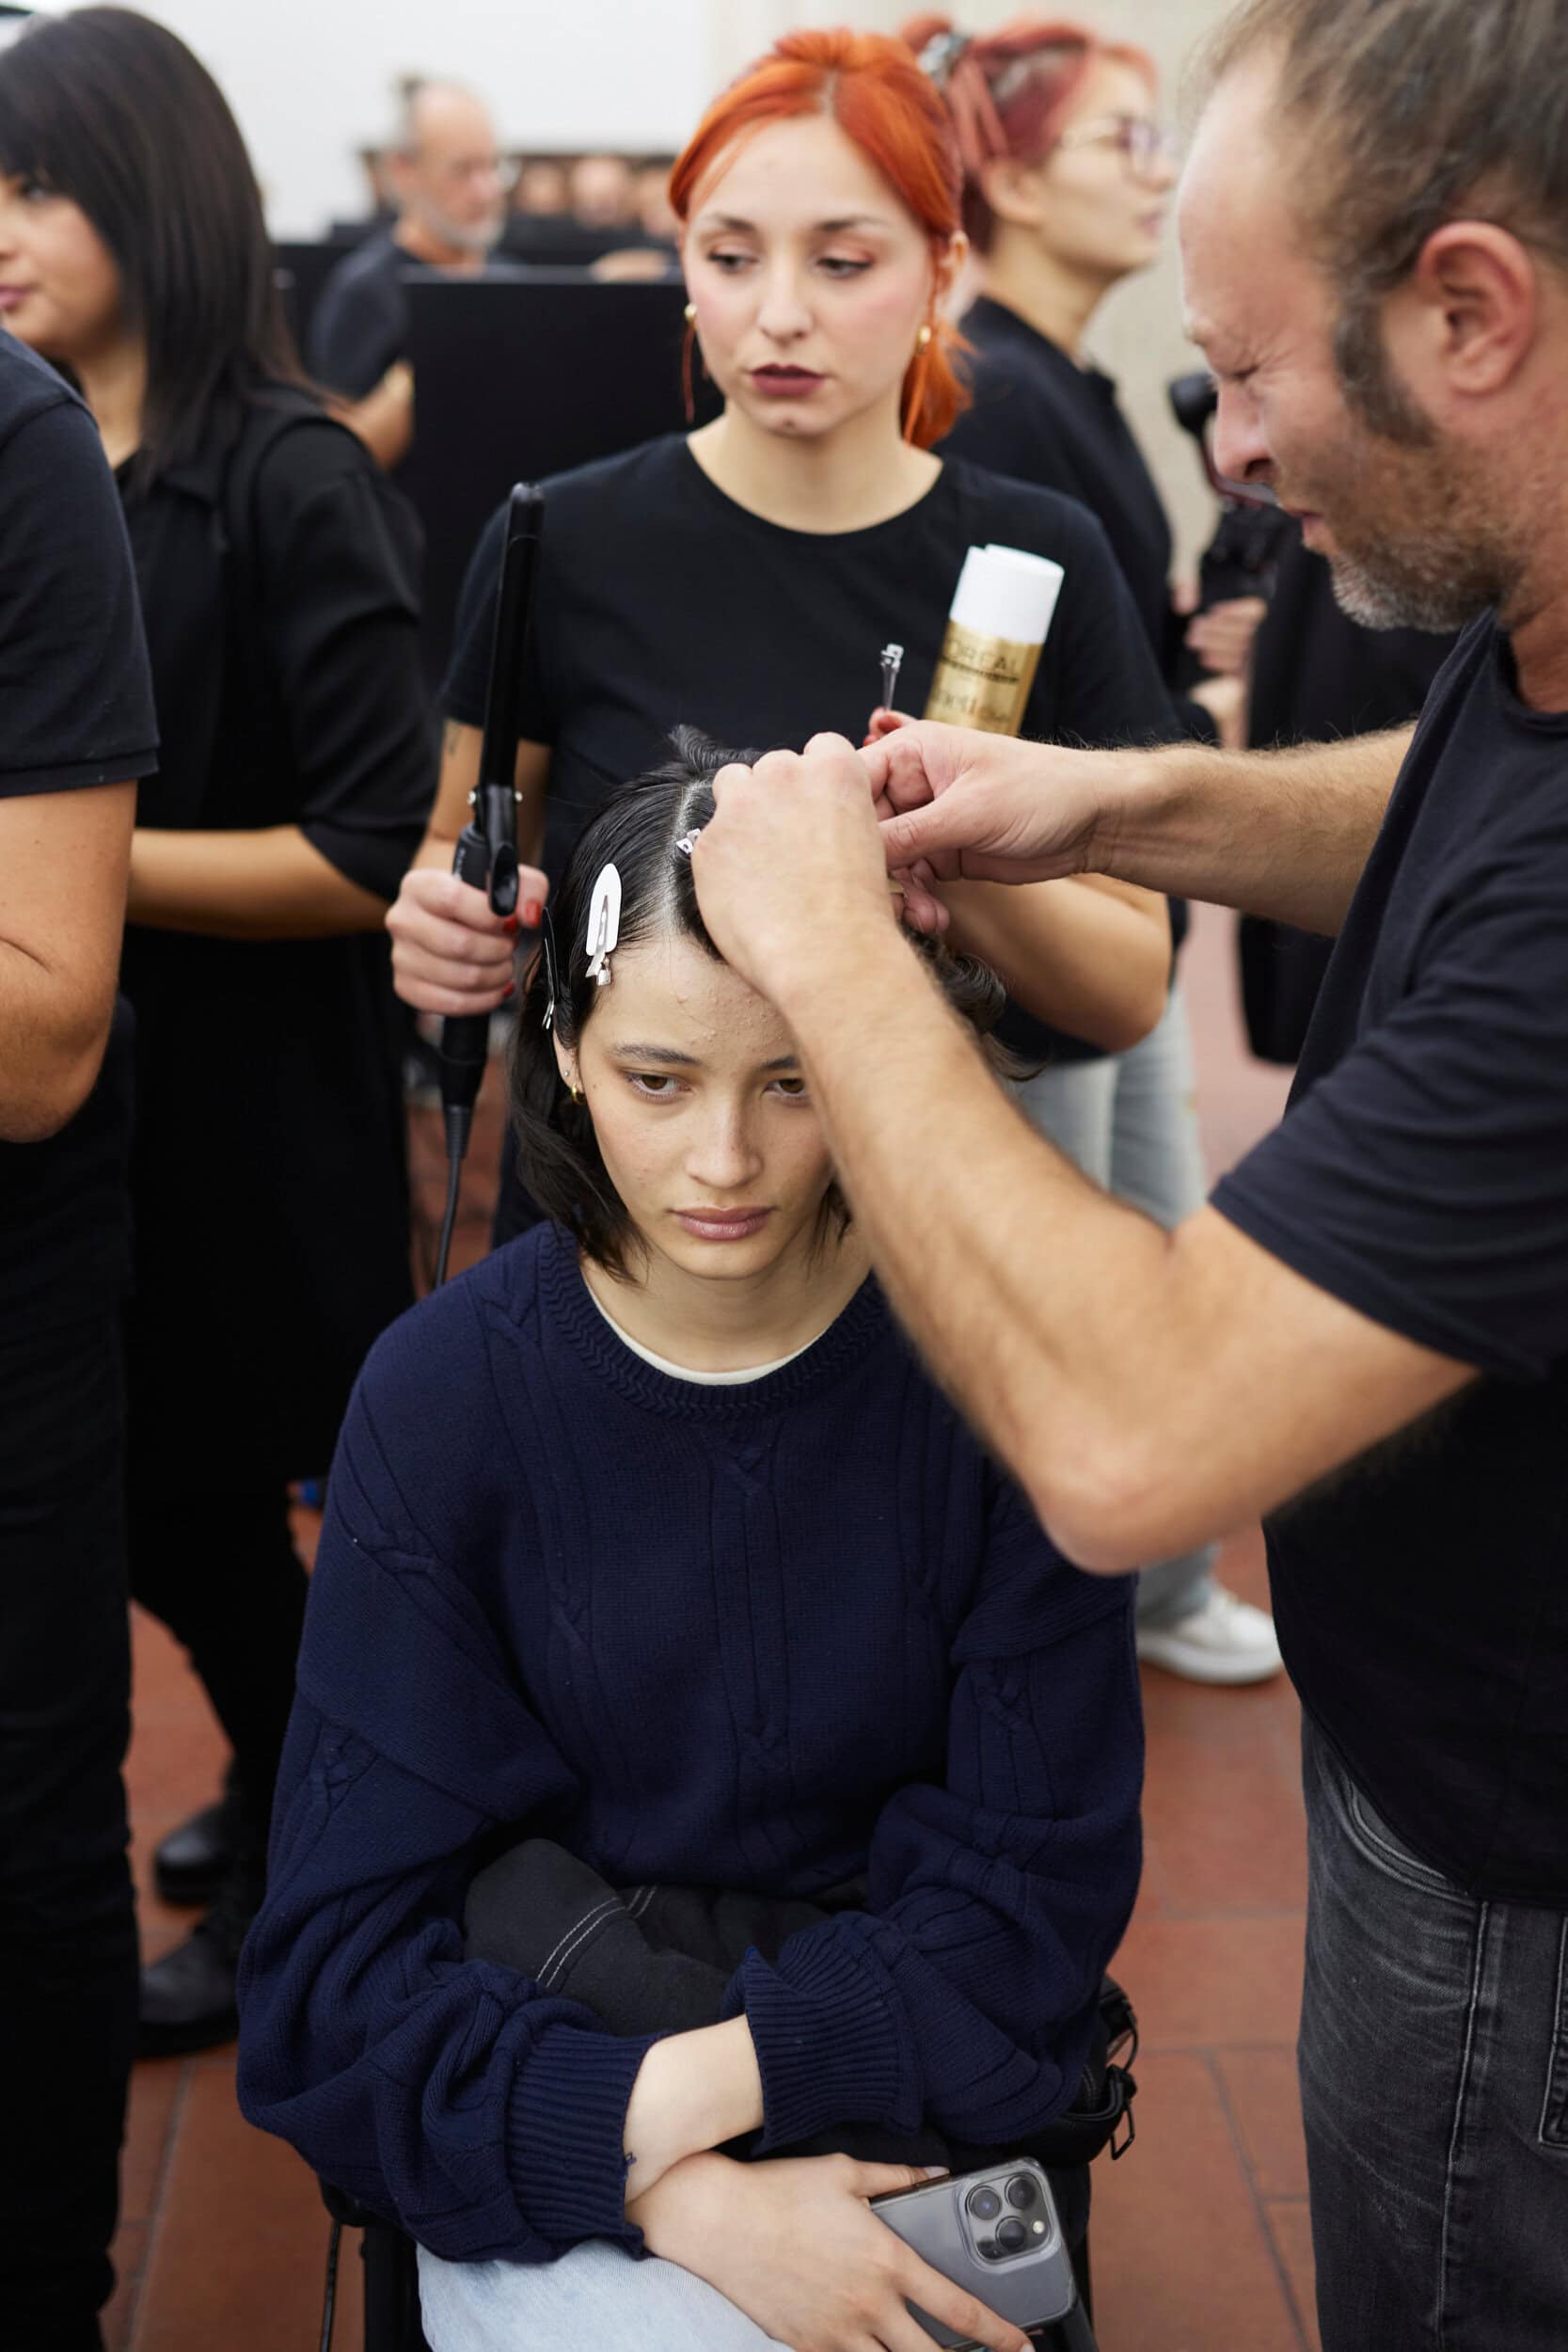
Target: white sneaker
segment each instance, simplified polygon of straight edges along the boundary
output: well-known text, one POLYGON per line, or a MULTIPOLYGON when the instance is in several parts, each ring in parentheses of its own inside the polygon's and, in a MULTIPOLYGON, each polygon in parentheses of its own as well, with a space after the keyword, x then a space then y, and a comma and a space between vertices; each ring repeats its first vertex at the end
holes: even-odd
POLYGON ((1272 1616, 1216 1583, 1204 1606, 1166 1626, 1137 1627, 1136 1647, 1139 1658, 1196 1682, 1218 1685, 1243 1685, 1267 1680, 1281 1670, 1282 1662, 1272 1616))

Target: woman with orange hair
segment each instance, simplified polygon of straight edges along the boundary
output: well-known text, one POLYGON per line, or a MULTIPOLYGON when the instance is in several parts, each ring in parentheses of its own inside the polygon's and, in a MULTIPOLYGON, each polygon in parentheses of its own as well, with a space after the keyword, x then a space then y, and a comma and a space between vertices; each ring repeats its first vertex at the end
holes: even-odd
MULTIPOLYGON (((714 421, 560 477, 546 485, 547 516, 517 772, 523 818, 552 878, 611 783, 648 767, 673 722, 691 720, 721 739, 798 747, 818 730, 861 738, 879 691, 880 648, 891 640, 906 648, 900 696, 922 707, 942 646, 949 606, 968 548, 996 542, 1059 560, 1068 582, 1024 718, 1025 732, 1105 742, 1164 738, 1175 730, 1157 668, 1100 531, 1074 506, 931 453, 963 405, 942 304, 964 256, 959 159, 941 95, 901 43, 871 35, 792 34, 715 103, 671 174, 690 305, 688 363, 705 367, 724 403, 714 421)), ((1072 879, 1021 894, 964 886, 957 941, 998 967, 1029 1014, 1109 1049, 1132 1043, 1159 1017, 1170 951, 1165 906, 1153 895, 1072 879)), ((478 765, 500 518, 477 548, 444 697, 448 721, 442 780, 428 836, 389 918, 400 993, 431 1013, 482 1012, 500 1003, 513 977, 514 939, 450 866, 478 765)), ((1006 1041, 1038 1059, 1050 1041, 1015 1015, 1006 1041)), ((529 1213, 515 1198, 499 1230, 519 1231, 529 1213)))
MULTIPOLYGON (((1085 345, 1094 316, 1111 288, 1155 261, 1175 169, 1170 139, 1158 119, 1156 68, 1143 50, 1101 40, 1085 25, 1023 17, 989 35, 966 39, 942 16, 914 18, 903 36, 947 100, 964 166, 963 222, 982 268, 982 292, 963 317, 974 397, 944 444, 944 453, 1079 500, 1101 521, 1172 693, 1180 695, 1184 633, 1171 599, 1172 532, 1157 488, 1108 377, 1089 361, 1085 345)), ((1197 1127, 1187 1015, 1174 971, 1160 1023, 1126 1051, 1106 1054, 1093 1038, 1068 1041, 1019 1091, 1029 1119, 1095 1180, 1168 1227, 1202 1205, 1208 1187, 1197 1127)), ((1203 1683, 1239 1685, 1269 1678, 1282 1668, 1271 1617, 1216 1581, 1212 1546, 1146 1568, 1138 1596, 1139 1652, 1166 1670, 1203 1683)), ((1191 731, 1211 735, 1213 723, 1196 701, 1177 702, 1191 731)), ((1226 610, 1255 623, 1262 605, 1248 599, 1226 610)), ((1173 906, 1178 942, 1185 930, 1185 908, 1173 906)))

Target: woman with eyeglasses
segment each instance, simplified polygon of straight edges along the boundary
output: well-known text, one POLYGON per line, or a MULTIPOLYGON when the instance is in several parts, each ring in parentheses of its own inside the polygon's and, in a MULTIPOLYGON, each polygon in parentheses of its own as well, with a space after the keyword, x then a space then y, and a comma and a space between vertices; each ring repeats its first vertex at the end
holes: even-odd
MULTIPOLYGON (((964 164, 963 222, 982 269, 982 290, 960 322, 972 353, 973 404, 942 445, 944 452, 1077 499, 1101 521, 1180 712, 1195 732, 1212 733, 1210 715, 1181 692, 1185 629, 1171 598, 1172 533, 1160 496, 1110 380, 1088 358, 1090 326, 1111 289, 1155 262, 1176 169, 1173 140, 1157 115, 1157 72, 1147 54, 1061 21, 1022 20, 989 37, 965 38, 944 17, 920 16, 902 34, 945 95, 964 164)), ((1027 1116, 1094 1178, 1168 1226, 1201 1204, 1207 1188, 1195 1113, 1191 1049, 1184 1009, 1175 982, 1161 1024, 1129 1051, 1108 1055, 1087 1040, 1059 1040, 1046 1068, 1019 1089, 1027 1116)), ((1205 1683, 1252 1683, 1280 1670, 1271 1619, 1215 1582, 1211 1549, 1146 1571, 1139 1600, 1139 1650, 1167 1669, 1205 1683)), ((1217 608, 1246 635, 1262 606, 1217 608)), ((1227 627, 1205 615, 1205 628, 1216 645, 1227 627)), ((1172 906, 1178 946, 1185 930, 1183 906, 1172 906)))

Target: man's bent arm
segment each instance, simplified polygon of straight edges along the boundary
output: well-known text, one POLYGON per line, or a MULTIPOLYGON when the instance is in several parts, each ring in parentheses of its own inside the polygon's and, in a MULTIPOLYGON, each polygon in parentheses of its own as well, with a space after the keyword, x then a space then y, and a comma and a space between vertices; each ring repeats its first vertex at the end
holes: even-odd
POLYGON ((55 1133, 82 1106, 98 1074, 112 1019, 136 793, 132 782, 0 799, 0 1140, 32 1142, 55 1133))
POLYGON ((1380 829, 1414 729, 1405 728, 1325 745, 1260 753, 1222 753, 1208 745, 1176 746, 1147 760, 1145 781, 1115 804, 1110 871, 1124 881, 1292 924, 1331 937, 1338 934, 1380 829))
POLYGON ((836 958, 818 958, 779 999, 797 1039, 838 1170, 895 1306, 939 1375, 1028 1491, 1049 1533, 1072 1560, 1112 1572, 1174 1554, 1249 1521, 1438 1404, 1474 1376, 1467 1368, 1401 1337, 1313 1286, 1208 1208, 1170 1233, 1096 1189, 1024 1123, 932 987, 914 987, 907 945, 888 924, 854 933, 836 958))
POLYGON ((1228 753, 1196 742, 1150 751, 1087 751, 1014 740, 927 722, 902 725, 867 747, 862 756, 881 811, 886 862, 895 869, 927 866, 939 879, 1027 882, 1088 871, 1164 893, 1224 904, 1333 935, 1338 930, 1378 833, 1410 739, 1409 729, 1278 753, 1228 753))

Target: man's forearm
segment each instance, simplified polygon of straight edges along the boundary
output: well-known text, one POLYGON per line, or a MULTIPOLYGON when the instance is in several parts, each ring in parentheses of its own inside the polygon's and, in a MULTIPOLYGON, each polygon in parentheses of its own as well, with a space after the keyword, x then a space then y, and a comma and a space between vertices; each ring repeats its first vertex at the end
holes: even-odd
POLYGON ((984 1067, 972 1038, 930 988, 912 987, 908 947, 892 932, 832 971, 819 967, 785 1007, 849 1201, 898 1312, 938 1375, 1029 1493, 1049 1531, 1071 1556, 1092 1559, 1084 1530, 1103 1523, 1106 1488, 1127 1480, 1126 1433, 1161 1423, 1183 1371, 1162 1310, 1173 1242, 1157 1225, 1095 1188, 1032 1130, 984 1067))
POLYGON ((1280 752, 1225 753, 1202 744, 1174 746, 1147 757, 1132 792, 1116 801, 1103 841, 1096 844, 1096 865, 1123 881, 1279 920, 1330 936, 1337 935, 1378 834, 1410 737, 1409 729, 1280 752))
POLYGON ((133 844, 127 921, 156 929, 251 941, 333 936, 380 930, 387 903, 345 876, 292 824, 255 831, 184 832, 137 828, 133 844))
POLYGON ((30 949, 0 939, 0 1142, 37 1142, 59 1131, 84 1104, 101 1067, 113 1010, 112 977, 101 1002, 90 1002, 61 989, 58 977, 30 949))

